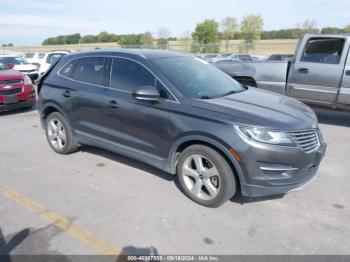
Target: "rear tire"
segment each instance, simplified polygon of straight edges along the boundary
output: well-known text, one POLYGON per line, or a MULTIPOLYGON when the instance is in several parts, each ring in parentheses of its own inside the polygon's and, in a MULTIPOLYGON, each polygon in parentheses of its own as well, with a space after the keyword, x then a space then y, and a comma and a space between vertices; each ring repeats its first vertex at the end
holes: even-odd
POLYGON ((221 154, 212 148, 202 145, 194 145, 185 149, 180 156, 177 166, 177 173, 180 185, 187 196, 194 201, 202 205, 209 207, 218 207, 235 195, 237 188, 234 172, 229 164, 221 154))
POLYGON ((69 154, 77 151, 79 146, 74 135, 71 127, 68 121, 58 112, 53 112, 47 116, 45 123, 45 129, 47 140, 52 149, 57 153, 65 155, 65 154, 69 154))

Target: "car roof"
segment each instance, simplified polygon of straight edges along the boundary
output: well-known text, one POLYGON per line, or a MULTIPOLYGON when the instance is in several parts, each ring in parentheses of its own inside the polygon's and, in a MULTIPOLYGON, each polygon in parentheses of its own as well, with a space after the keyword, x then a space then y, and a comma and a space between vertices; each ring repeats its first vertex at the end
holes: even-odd
POLYGON ((98 49, 100 50, 86 51, 81 51, 71 54, 71 56, 77 56, 100 55, 108 55, 113 56, 113 55, 117 56, 119 55, 130 56, 130 55, 134 56, 138 56, 143 58, 146 59, 161 58, 170 57, 192 56, 192 54, 177 52, 164 50, 146 49, 98 49))

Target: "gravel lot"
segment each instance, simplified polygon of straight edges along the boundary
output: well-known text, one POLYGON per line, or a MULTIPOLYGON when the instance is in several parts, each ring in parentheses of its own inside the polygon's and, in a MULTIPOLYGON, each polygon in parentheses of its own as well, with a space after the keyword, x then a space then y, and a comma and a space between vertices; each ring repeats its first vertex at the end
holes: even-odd
POLYGON ((238 196, 217 209, 211 209, 200 206, 191 201, 180 191, 175 179, 170 175, 139 162, 95 148, 85 147, 77 153, 67 156, 62 156, 53 152, 46 141, 44 132, 41 128, 37 111, 24 111, 0 114, 0 186, 19 194, 6 195, 4 190, 0 191, 0 253, 23 254, 101 254, 101 248, 96 248, 94 238, 99 239, 129 254, 141 253, 176 254, 350 254, 350 131, 350 112, 338 112, 315 108, 321 122, 320 126, 328 143, 328 150, 319 170, 319 176, 301 191, 292 192, 281 198, 270 198, 248 199, 238 196), (55 212, 56 216, 50 216, 29 204, 28 199, 34 203, 38 203, 47 211, 55 212), (65 218, 70 222, 69 226, 57 226, 62 219, 58 218, 65 218), (74 233, 74 226, 86 230, 90 234, 80 233, 74 233))

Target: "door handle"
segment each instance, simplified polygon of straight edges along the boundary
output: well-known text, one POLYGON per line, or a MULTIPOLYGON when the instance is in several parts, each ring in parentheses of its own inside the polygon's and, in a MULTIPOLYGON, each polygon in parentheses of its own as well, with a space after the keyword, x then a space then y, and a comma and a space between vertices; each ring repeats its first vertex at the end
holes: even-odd
POLYGON ((72 96, 71 95, 71 94, 69 90, 65 90, 67 91, 64 91, 62 95, 67 98, 72 96))
POLYGON ((307 74, 309 71, 309 69, 305 68, 299 68, 298 71, 300 73, 307 74))
POLYGON ((111 100, 108 102, 108 106, 111 108, 115 108, 113 109, 118 108, 118 104, 116 100, 111 100))
POLYGON ((345 71, 345 75, 348 76, 350 76, 350 70, 346 70, 348 71, 345 71))

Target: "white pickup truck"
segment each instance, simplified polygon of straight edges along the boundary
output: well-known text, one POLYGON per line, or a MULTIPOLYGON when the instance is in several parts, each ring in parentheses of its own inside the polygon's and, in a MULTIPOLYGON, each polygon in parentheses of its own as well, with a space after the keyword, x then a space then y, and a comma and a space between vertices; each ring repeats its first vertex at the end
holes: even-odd
POLYGON ((350 109, 350 35, 305 35, 299 42, 292 61, 263 61, 235 62, 219 61, 213 64, 243 84, 276 92, 302 100, 306 103, 322 105, 335 108, 350 109))

